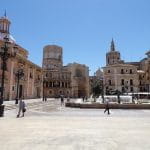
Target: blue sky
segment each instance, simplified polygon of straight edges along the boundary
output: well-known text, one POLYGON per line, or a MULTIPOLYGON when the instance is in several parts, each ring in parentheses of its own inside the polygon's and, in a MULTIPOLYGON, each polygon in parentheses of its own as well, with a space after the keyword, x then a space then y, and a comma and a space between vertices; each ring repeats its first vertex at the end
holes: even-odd
POLYGON ((114 38, 116 49, 121 52, 122 59, 129 61, 138 61, 145 57, 145 52, 150 49, 150 0, 0 0, 0 16, 3 16, 5 9, 7 10, 7 15, 11 22, 11 33, 18 43, 23 47, 29 51, 29 59, 35 63, 41 66, 43 54, 43 48, 45 45, 52 44, 58 45, 63 47, 63 59, 64 65, 74 62, 85 64, 90 67, 90 74, 92 74, 100 67, 105 66, 105 55, 109 50, 112 37, 114 38))

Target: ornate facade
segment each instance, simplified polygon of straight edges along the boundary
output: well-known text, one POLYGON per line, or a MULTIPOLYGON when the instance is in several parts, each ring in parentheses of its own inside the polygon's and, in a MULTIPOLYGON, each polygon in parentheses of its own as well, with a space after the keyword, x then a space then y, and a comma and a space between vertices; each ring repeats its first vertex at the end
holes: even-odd
MULTIPOLYGON (((5 74, 4 85, 4 98, 8 100, 19 98, 36 98, 41 97, 42 93, 42 68, 28 60, 28 51, 17 44, 13 37, 11 35, 9 31, 9 28, 11 23, 5 14, 5 16, 0 18, 0 43, 1 51, 4 45, 4 38, 6 37, 9 39, 8 44, 8 51, 9 53, 13 53, 14 51, 14 46, 17 47, 17 52, 16 52, 14 57, 12 57, 8 58, 8 60, 6 64, 5 74), (17 75, 20 70, 22 71, 22 77, 19 77, 17 75), (19 78, 19 82, 18 83, 18 78, 19 78), (18 92, 17 90, 18 88, 18 92)), ((2 69, 3 63, 2 65, 2 60, 0 57, 0 88, 1 86, 2 73, 2 69)))
POLYGON ((47 45, 49 46, 45 46, 43 52, 43 68, 44 86, 44 91, 43 95, 46 97, 60 97, 58 96, 63 95, 66 97, 70 96, 71 92, 71 85, 70 87, 71 81, 71 74, 66 67, 62 65, 62 48, 58 46, 54 45, 47 45))
POLYGON ((43 95, 46 97, 60 97, 58 96, 63 95, 66 97, 76 97, 89 96, 89 82, 88 78, 89 78, 88 72, 88 68, 84 65, 79 64, 75 63, 67 65, 68 66, 63 66, 62 55, 63 52, 61 47, 54 45, 47 45, 49 46, 45 46, 43 50, 43 69, 44 75, 43 73, 44 79, 44 91, 43 95))
POLYGON ((90 92, 89 77, 89 68, 85 65, 80 64, 76 63, 71 63, 67 65, 68 70, 71 72, 71 93, 72 97, 89 97, 90 92))
POLYGON ((105 91, 110 91, 117 90, 123 93, 134 92, 149 92, 150 90, 150 52, 147 52, 147 58, 144 59, 139 62, 125 62, 120 58, 120 54, 115 48, 114 42, 112 39, 110 51, 106 54, 106 67, 103 67, 103 75, 105 91))

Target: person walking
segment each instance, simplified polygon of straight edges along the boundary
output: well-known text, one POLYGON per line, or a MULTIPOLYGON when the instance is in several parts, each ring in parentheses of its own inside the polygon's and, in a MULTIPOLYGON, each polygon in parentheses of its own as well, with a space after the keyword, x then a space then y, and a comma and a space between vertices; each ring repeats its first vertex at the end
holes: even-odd
POLYGON ((61 106, 64 105, 64 98, 62 94, 61 97, 61 106))
POLYGON ((67 100, 67 102, 70 102, 70 97, 68 95, 67 100))
POLYGON ((25 106, 25 102, 21 99, 19 101, 19 110, 17 116, 18 119, 20 116, 21 111, 22 113, 22 117, 24 117, 24 114, 26 110, 25 106))
POLYGON ((106 103, 104 113, 107 111, 108 116, 110 114, 109 105, 109 101, 110 100, 106 99, 106 103))
POLYGON ((44 98, 45 102, 47 101, 47 97, 45 95, 45 100, 44 98))
POLYGON ((84 96, 82 98, 84 104, 84 102, 85 97, 84 96))

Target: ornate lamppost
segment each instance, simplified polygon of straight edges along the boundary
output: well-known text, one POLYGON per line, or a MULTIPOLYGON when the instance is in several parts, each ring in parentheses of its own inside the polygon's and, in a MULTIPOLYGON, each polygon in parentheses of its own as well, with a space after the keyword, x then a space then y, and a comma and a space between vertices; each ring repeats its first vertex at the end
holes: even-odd
POLYGON ((46 77, 43 77, 43 101, 47 101, 46 100, 45 88, 46 86, 46 77))
POLYGON ((2 73, 1 77, 2 75, 1 82, 1 86, 0 93, 1 91, 0 100, 0 117, 3 117, 4 113, 4 107, 3 103, 4 99, 4 84, 5 76, 5 72, 7 69, 7 60, 12 57, 15 57, 16 56, 16 52, 18 48, 16 47, 18 46, 14 45, 13 50, 13 52, 9 51, 10 47, 9 48, 10 41, 9 43, 9 39, 6 35, 6 37, 4 37, 4 44, 0 49, 0 54, 2 65, 2 73))
POLYGON ((16 75, 17 79, 17 88, 16 99, 15 104, 18 104, 19 96, 19 83, 20 79, 24 76, 24 72, 23 69, 19 68, 21 69, 18 69, 18 70, 15 75, 16 75))

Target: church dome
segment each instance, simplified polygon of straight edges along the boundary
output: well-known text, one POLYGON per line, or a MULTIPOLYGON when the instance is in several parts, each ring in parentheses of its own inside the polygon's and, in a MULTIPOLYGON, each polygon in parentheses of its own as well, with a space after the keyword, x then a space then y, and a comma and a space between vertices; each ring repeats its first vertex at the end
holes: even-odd
POLYGON ((10 33, 9 30, 11 22, 10 21, 7 17, 6 15, 6 11, 4 15, 4 16, 0 18, 0 40, 4 40, 4 39, 6 36, 9 40, 9 42, 14 43, 15 43, 15 39, 13 37, 10 33))
POLYGON ((0 31, 0 40, 2 40, 3 41, 5 37, 8 37, 9 41, 9 42, 14 43, 16 43, 16 41, 13 37, 12 35, 5 33, 1 33, 0 31))

